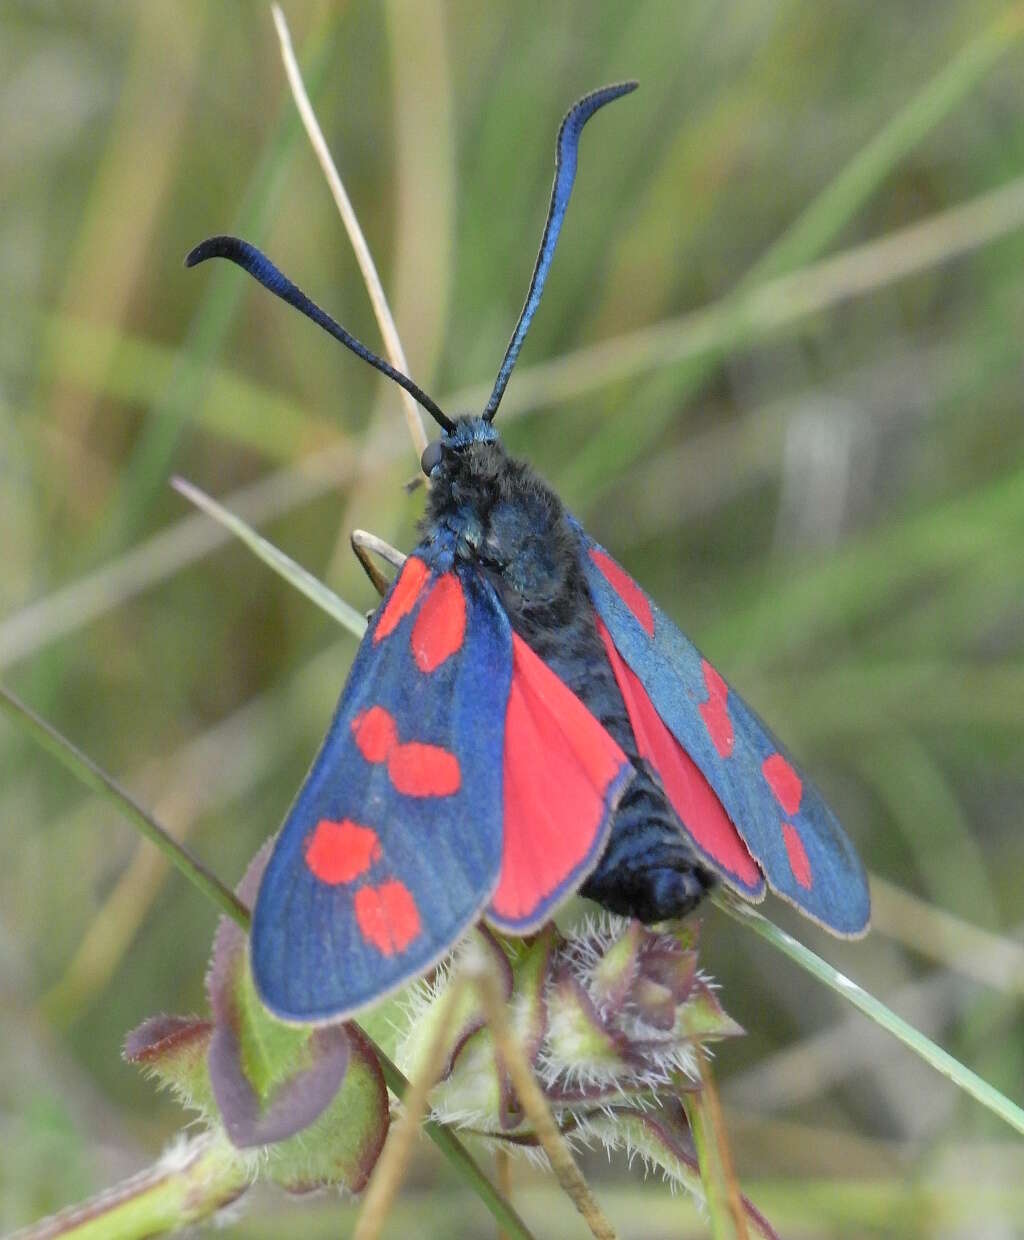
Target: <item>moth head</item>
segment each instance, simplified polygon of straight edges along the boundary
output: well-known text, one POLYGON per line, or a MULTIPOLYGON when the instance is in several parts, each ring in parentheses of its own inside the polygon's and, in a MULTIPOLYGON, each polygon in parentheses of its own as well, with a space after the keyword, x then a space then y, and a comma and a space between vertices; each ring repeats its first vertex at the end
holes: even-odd
POLYGON ((464 459, 471 454, 475 445, 499 443, 499 436, 490 421, 481 416, 467 416, 456 419, 451 430, 427 445, 421 456, 421 470, 428 479, 442 466, 456 459, 464 459))

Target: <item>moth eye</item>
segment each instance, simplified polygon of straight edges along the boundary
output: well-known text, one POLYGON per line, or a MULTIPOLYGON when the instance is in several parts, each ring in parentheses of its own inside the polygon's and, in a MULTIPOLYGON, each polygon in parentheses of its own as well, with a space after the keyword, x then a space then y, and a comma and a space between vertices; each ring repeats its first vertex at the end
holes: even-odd
POLYGON ((441 440, 435 440, 427 445, 422 454, 421 459, 421 467, 423 474, 429 477, 433 469, 439 465, 443 457, 443 450, 441 440))

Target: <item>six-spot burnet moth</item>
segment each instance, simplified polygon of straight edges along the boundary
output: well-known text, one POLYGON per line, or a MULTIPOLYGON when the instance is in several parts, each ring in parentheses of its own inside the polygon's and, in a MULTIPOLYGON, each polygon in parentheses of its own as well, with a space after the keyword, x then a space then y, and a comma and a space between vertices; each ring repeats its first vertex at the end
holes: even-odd
POLYGON ((268 1008, 286 1020, 313 1022, 346 1018, 435 964, 479 917, 513 936, 532 932, 577 890, 616 912, 653 922, 687 913, 716 880, 757 902, 768 887, 841 937, 863 934, 869 920, 869 895, 863 866, 831 811, 752 710, 608 553, 594 542, 530 466, 507 456, 492 423, 547 279, 574 181, 580 132, 597 109, 636 88, 625 82, 592 92, 570 108, 557 135, 555 179, 541 245, 524 307, 482 414, 452 419, 410 379, 361 344, 245 241, 221 236, 202 242, 187 257, 189 267, 215 256, 230 259, 412 394, 443 430, 420 462, 431 483, 418 543, 370 621, 323 745, 284 823, 260 887, 253 918, 251 953, 255 982, 268 1008))

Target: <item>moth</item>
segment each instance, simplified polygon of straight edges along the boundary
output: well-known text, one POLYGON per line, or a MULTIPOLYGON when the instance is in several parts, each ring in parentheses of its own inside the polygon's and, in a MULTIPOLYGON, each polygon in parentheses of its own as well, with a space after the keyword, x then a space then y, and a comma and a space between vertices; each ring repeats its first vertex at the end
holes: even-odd
POLYGON ((576 891, 613 911, 649 923, 684 916, 720 881, 753 902, 771 889, 837 936, 859 937, 869 925, 869 894, 863 866, 831 810, 762 721, 605 549, 594 541, 529 465, 507 455, 493 421, 545 285, 572 190, 582 128, 598 109, 636 88, 629 82, 597 89, 570 108, 557 134, 555 184, 528 294, 486 406, 480 414, 451 418, 409 378, 360 343, 246 242, 222 235, 200 243, 187 257, 189 267, 213 257, 229 259, 412 394, 443 432, 422 454, 421 467, 430 483, 420 539, 370 621, 325 739, 280 831, 254 907, 250 954, 256 987, 267 1007, 283 1019, 307 1023, 345 1019, 436 964, 478 918, 510 936, 533 933, 576 891))

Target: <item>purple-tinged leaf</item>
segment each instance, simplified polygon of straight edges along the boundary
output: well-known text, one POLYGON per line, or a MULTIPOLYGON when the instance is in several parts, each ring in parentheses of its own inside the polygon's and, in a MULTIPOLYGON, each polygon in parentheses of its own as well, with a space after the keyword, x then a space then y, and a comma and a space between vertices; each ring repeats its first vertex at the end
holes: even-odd
POLYGON ((193 1016, 184 1017, 162 1014, 145 1020, 126 1036, 122 1053, 126 1061, 146 1064, 169 1055, 177 1055, 189 1052, 199 1056, 205 1051, 207 1039, 213 1028, 212 1022, 193 1016))
POLYGON ((390 1118, 388 1092, 377 1058, 370 1045, 357 1028, 348 1024, 349 1060, 343 1083, 328 1106, 310 1126, 293 1138, 267 1147, 266 1175, 289 1192, 302 1193, 330 1185, 342 1185, 354 1194, 361 1191, 371 1175, 387 1136, 390 1118))
POLYGON ((126 1037, 123 1049, 124 1058, 142 1068, 174 1091, 185 1106, 191 1107, 208 1116, 216 1112, 205 1058, 213 1030, 213 1023, 194 1016, 184 1017, 161 1015, 146 1020, 126 1037))
POLYGON ((724 1011, 713 988, 704 978, 697 977, 688 1002, 679 1009, 679 1018, 676 1028, 680 1036, 696 1041, 710 1041, 744 1035, 744 1029, 724 1011))
POLYGON ((697 972, 697 955, 695 951, 682 949, 673 942, 663 940, 656 946, 652 945, 642 953, 640 967, 642 977, 649 979, 668 989, 677 1004, 684 1003, 689 997, 697 972))
POLYGON ((312 1059, 310 1066, 296 1072, 282 1083, 263 1104, 243 1070, 237 1035, 229 1024, 218 1024, 209 1044, 208 1064, 213 1092, 228 1135, 236 1146, 243 1148, 280 1142, 310 1126, 330 1104, 341 1086, 349 1061, 349 1040, 344 1026, 330 1026, 313 1031, 307 1047, 312 1059))
POLYGON ((634 983, 629 992, 630 1007, 635 1014, 644 1024, 661 1031, 668 1031, 674 1028, 677 1015, 677 1003, 672 991, 667 987, 648 977, 640 976, 634 983))
POLYGON ((602 1012, 610 1008, 618 1008, 624 1002, 640 973, 640 957, 643 939, 647 932, 640 922, 632 920, 618 939, 609 946, 593 947, 598 956, 589 971, 588 988, 592 998, 602 1012))

